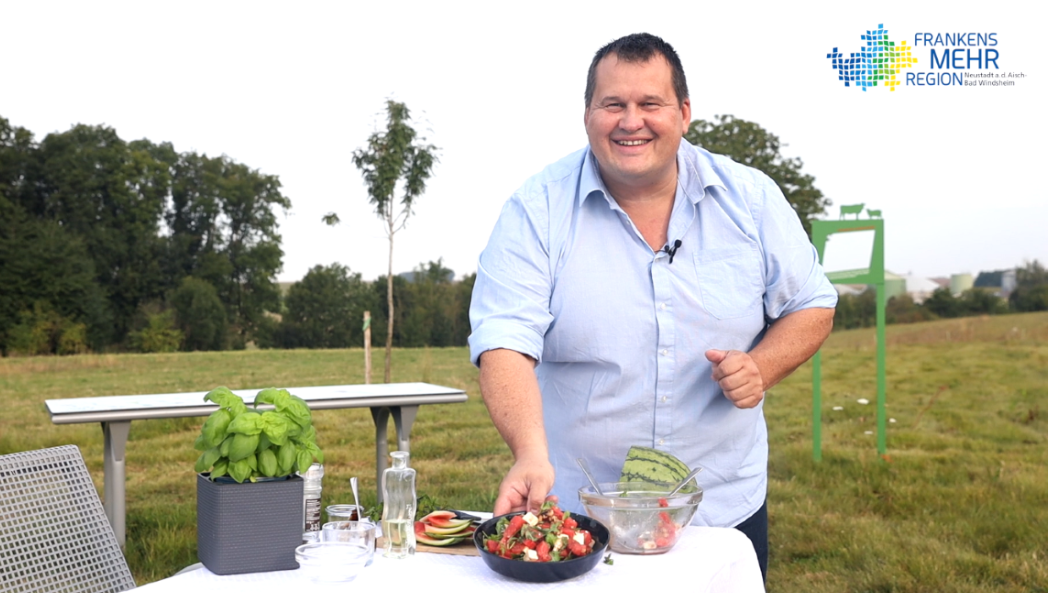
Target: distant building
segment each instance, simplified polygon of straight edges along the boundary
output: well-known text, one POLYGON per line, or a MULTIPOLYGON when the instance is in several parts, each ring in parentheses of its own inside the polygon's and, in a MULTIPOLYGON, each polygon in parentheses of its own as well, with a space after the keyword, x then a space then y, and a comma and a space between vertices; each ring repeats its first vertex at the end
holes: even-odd
POLYGON ((866 291, 869 287, 868 285, 856 284, 833 284, 834 287, 839 295, 843 296, 845 295, 856 296, 866 291))
POLYGON ((1015 289, 1017 285, 1016 274, 1015 268, 1008 270, 1001 270, 990 272, 980 272, 974 282, 973 287, 992 292, 996 296, 1006 299, 1015 289))
POLYGON ((912 275, 906 275, 902 277, 905 283, 905 292, 910 295, 914 303, 921 304, 925 300, 931 296, 933 292, 942 287, 939 283, 931 279, 912 275))
POLYGON ((972 288, 974 282, 971 274, 968 273, 952 274, 949 281, 949 286, 951 294, 956 297, 961 295, 963 292, 972 288))

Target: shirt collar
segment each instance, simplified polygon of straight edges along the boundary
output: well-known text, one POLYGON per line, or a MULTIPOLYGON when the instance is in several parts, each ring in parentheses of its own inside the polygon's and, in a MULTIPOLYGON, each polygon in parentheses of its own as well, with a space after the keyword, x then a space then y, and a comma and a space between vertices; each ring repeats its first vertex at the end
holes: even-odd
MULTIPOLYGON (((677 156, 678 172, 678 195, 682 192, 695 205, 706 196, 706 189, 712 187, 727 188, 712 162, 712 155, 703 149, 695 147, 685 140, 682 140, 677 156)), ((599 174, 599 166, 592 151, 587 149, 580 176, 578 197, 579 205, 592 195, 598 194, 605 198, 613 209, 620 209, 611 196, 599 174)))

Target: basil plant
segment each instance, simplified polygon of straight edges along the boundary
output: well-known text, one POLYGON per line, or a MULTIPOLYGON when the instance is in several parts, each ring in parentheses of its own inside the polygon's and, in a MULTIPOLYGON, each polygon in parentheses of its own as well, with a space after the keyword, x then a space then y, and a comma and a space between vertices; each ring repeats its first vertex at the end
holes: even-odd
POLYGON ((315 459, 323 464, 323 455, 316 443, 316 432, 312 424, 310 409, 305 401, 283 389, 264 389, 258 393, 251 408, 238 396, 225 387, 218 387, 207 394, 203 400, 213 402, 221 407, 206 419, 193 447, 202 452, 195 465, 195 472, 210 472, 210 479, 227 476, 239 483, 249 480, 254 483, 259 477, 281 477, 308 470, 315 459), (256 410, 260 404, 270 404, 276 409, 268 411, 256 410))

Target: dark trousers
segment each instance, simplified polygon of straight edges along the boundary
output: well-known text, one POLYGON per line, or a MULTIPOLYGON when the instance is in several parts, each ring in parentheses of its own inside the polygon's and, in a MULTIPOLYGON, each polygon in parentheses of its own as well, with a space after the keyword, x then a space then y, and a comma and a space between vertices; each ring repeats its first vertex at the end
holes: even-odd
POLYGON ((754 547, 762 574, 762 578, 766 581, 768 558, 768 525, 767 504, 766 500, 759 510, 750 517, 735 527, 750 539, 754 547))

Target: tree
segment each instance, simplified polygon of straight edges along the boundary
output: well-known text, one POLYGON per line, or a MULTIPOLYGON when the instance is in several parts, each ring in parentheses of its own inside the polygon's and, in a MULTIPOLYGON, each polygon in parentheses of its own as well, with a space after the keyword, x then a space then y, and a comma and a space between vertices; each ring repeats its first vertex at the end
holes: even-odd
POLYGON ((329 266, 315 265, 301 280, 290 287, 286 299, 287 312, 281 321, 286 327, 282 333, 285 347, 336 348, 359 347, 362 341, 362 313, 369 306, 370 292, 358 273, 351 273, 348 267, 334 263, 329 266))
POLYGON ((803 164, 800 158, 784 158, 779 150, 786 145, 780 143, 779 138, 755 123, 735 118, 730 115, 715 116, 715 121, 693 120, 685 137, 690 142, 711 152, 726 155, 740 163, 757 169, 765 173, 776 183, 798 215, 807 234, 811 237, 811 221, 816 215, 824 213, 831 203, 814 185, 814 177, 801 171, 803 164))
POLYGON ((104 293, 112 321, 106 342, 123 341, 140 303, 163 294, 163 277, 159 264, 162 244, 159 228, 167 193, 166 166, 154 160, 147 145, 128 146, 111 127, 78 125, 66 132, 49 134, 40 144, 36 153, 31 198, 22 200, 35 218, 52 220, 60 224, 63 234, 79 236, 93 261, 97 281, 104 293))
MULTIPOLYGON (((369 137, 367 147, 355 150, 353 156, 353 163, 360 170, 368 189, 369 202, 374 206, 376 214, 385 222, 389 246, 387 285, 387 332, 385 362, 385 382, 391 382, 391 355, 394 325, 393 266, 394 235, 405 226, 412 212, 414 202, 423 192, 437 158, 438 148, 425 142, 410 124, 410 113, 405 104, 387 100, 387 126, 385 131, 374 133, 369 137), (398 210, 395 200, 399 191, 400 197, 398 210)), ((322 219, 330 225, 338 224, 338 214, 330 213, 322 219)))
POLYGON ((1009 296, 1009 303, 1014 310, 1021 312, 1048 310, 1048 271, 1037 259, 1027 263, 1023 267, 1016 269, 1016 287, 1009 296))
POLYGON ((171 278, 193 276, 212 284, 226 307, 228 320, 237 334, 237 347, 251 338, 266 312, 278 310, 280 295, 275 279, 282 259, 275 207, 290 209, 290 202, 281 192, 278 177, 263 174, 224 156, 212 158, 194 153, 187 153, 179 156, 173 167, 171 207, 167 214, 167 223, 171 229, 165 267, 171 278))
POLYGON ((8 353, 10 332, 24 321, 20 314, 35 311, 38 303, 47 311, 55 311, 58 316, 86 326, 86 343, 96 350, 105 345, 105 336, 101 328, 113 325, 107 310, 104 294, 96 281, 94 265, 79 237, 67 232, 56 221, 31 217, 18 205, 0 194, 0 265, 0 353, 8 353))
POLYGON ((210 350, 225 350, 227 339, 227 323, 226 310, 215 289, 208 281, 188 276, 182 279, 181 285, 171 294, 171 304, 175 312, 176 325, 182 336, 182 348, 187 351, 210 350))
POLYGON ((954 296, 948 288, 938 288, 923 302, 923 306, 937 316, 944 318, 952 318, 960 316, 964 313, 960 300, 954 296))

